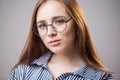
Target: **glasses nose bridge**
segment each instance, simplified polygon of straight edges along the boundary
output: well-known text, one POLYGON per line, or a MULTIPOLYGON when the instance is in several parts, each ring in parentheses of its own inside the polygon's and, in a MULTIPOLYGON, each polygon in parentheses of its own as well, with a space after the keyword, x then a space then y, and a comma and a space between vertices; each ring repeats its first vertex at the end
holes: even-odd
POLYGON ((45 25, 48 27, 49 26, 53 27, 53 24, 52 23, 45 25))
POLYGON ((46 25, 48 31, 48 26, 51 26, 53 30, 54 29, 55 31, 55 28, 53 24, 54 23, 51 23, 46 25))
POLYGON ((56 31, 55 28, 52 23, 50 24, 45 25, 47 26, 47 33, 48 34, 50 34, 56 31), (48 27, 48 26, 52 26, 50 27, 48 27))

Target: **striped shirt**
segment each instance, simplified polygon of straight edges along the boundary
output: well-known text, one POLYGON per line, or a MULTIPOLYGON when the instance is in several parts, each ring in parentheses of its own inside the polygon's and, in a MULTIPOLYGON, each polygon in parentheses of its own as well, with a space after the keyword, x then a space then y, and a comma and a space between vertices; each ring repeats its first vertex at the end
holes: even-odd
MULTIPOLYGON (((12 70, 9 76, 8 80, 53 80, 52 77, 52 75, 49 69, 47 64, 50 57, 51 57, 52 53, 48 52, 50 53, 47 53, 38 59, 34 60, 31 64, 27 65, 26 64, 17 66, 16 68, 12 70)), ((78 70, 74 72, 70 72, 61 74, 60 76, 55 79, 57 80, 114 80, 111 74, 104 72, 100 71, 96 71, 88 66, 89 65, 83 64, 81 68, 78 70)))

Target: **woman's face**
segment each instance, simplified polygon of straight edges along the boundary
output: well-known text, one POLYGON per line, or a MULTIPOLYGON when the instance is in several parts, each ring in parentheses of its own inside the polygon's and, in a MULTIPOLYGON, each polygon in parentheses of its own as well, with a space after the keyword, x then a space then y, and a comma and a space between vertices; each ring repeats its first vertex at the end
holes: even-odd
MULTIPOLYGON (((44 25, 48 24, 52 24, 52 23, 56 24, 56 27, 61 26, 61 24, 63 24, 63 22, 61 21, 69 19, 70 17, 67 12, 65 8, 61 3, 56 0, 50 0, 40 6, 37 13, 37 19, 36 17, 37 26, 39 26, 38 29, 39 34, 41 39, 47 48, 52 51, 52 52, 58 54, 56 53, 61 53, 63 51, 71 51, 72 49, 72 52, 75 47, 75 43, 74 45, 75 41, 74 42, 75 37, 75 33, 73 27, 76 27, 73 25, 73 21, 72 19, 67 22, 68 23, 64 23, 65 24, 67 24, 67 28, 63 29, 65 30, 61 32, 58 32, 52 27, 52 25, 47 26, 47 30, 46 34, 43 35, 44 31, 46 31, 46 29, 44 29, 44 25), (44 30, 41 30, 42 29, 44 30)), ((59 31, 61 29, 57 30, 59 31)))

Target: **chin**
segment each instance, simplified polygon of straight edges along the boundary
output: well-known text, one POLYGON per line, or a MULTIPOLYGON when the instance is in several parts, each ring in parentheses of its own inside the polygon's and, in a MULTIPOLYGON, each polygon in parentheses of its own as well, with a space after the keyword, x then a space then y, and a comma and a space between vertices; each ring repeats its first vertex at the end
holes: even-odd
POLYGON ((59 54, 61 51, 62 50, 53 49, 55 50, 52 50, 50 51, 56 54, 59 54))
POLYGON ((62 52, 66 49, 64 48, 62 48, 58 47, 60 48, 56 47, 54 47, 48 50, 52 50, 50 51, 56 54, 57 54, 64 53, 62 52))
POLYGON ((50 50, 50 51, 57 54, 58 53, 59 53, 63 50, 57 47, 52 47, 48 49, 50 50))

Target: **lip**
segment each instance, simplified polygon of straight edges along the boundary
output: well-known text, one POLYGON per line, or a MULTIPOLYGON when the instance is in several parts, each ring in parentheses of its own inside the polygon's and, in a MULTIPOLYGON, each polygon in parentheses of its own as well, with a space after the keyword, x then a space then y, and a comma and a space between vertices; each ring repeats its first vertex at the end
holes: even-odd
POLYGON ((60 39, 55 39, 57 40, 53 40, 49 41, 49 45, 54 46, 55 46, 59 44, 60 44, 60 39))

